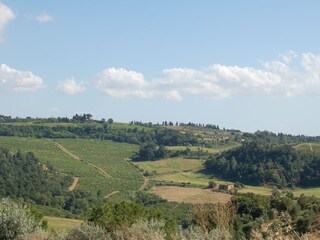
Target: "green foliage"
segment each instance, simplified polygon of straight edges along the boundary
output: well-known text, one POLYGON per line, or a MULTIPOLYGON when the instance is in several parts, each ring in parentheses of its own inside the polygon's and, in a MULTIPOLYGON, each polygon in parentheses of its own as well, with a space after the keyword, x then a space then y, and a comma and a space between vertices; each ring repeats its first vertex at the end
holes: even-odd
POLYGON ((65 240, 110 240, 112 239, 109 234, 108 234, 104 228, 97 226, 91 223, 85 223, 78 227, 72 229, 64 239, 65 240))
POLYGON ((70 151, 80 157, 81 161, 73 161, 74 169, 75 171, 75 166, 79 165, 84 166, 88 169, 95 170, 90 172, 90 175, 76 175, 80 177, 79 185, 79 189, 90 191, 96 195, 100 189, 100 196, 104 197, 114 191, 126 191, 129 189, 133 191, 138 190, 143 183, 143 179, 137 168, 128 163, 127 161, 137 150, 137 146, 132 144, 122 143, 117 143, 110 141, 102 141, 94 139, 77 139, 73 140, 65 139, 60 139, 59 142, 70 151), (101 170, 107 174, 102 174, 101 170), (82 186, 81 184, 85 182, 82 186))
POLYGON ((22 239, 31 233, 36 231, 39 226, 39 223, 34 221, 34 220, 31 216, 32 214, 26 207, 13 202, 8 199, 2 199, 0 203, 0 239, 5 240, 9 240, 22 239))
POLYGON ((266 211, 269 207, 269 201, 267 197, 250 193, 245 193, 247 194, 242 194, 234 198, 233 199, 235 205, 238 206, 238 214, 251 216, 253 220, 254 219, 260 217, 266 214, 266 211))
POLYGON ((207 170, 217 174, 227 179, 253 184, 273 184, 279 186, 290 186, 301 185, 306 186, 315 185, 319 185, 320 175, 318 170, 320 166, 320 160, 318 157, 311 154, 305 154, 297 151, 291 147, 286 145, 281 146, 269 145, 263 145, 255 143, 248 143, 250 144, 245 144, 241 147, 227 151, 217 155, 212 155, 205 164, 207 170))
MULTIPOLYGON (((19 151, 13 154, 7 149, 0 149, 0 197, 22 198, 26 200, 32 201, 36 204, 58 208, 62 208, 77 214, 82 212, 91 205, 98 202, 88 192, 80 191, 67 192, 66 190, 71 183, 71 178, 68 176, 60 174, 54 169, 46 169, 31 152, 24 154, 19 151)), ((42 217, 39 215, 37 221, 42 217)))
POLYGON ((161 213, 153 208, 149 209, 139 204, 128 202, 122 201, 124 202, 114 203, 109 202, 94 208, 92 210, 89 217, 89 221, 95 224, 108 230, 109 232, 121 229, 130 227, 132 224, 142 220, 155 218, 158 219, 161 217, 161 213))
POLYGON ((163 203, 167 203, 167 200, 163 199, 157 195, 156 194, 140 191, 136 192, 134 192, 128 193, 128 199, 142 205, 147 207, 152 206, 158 206, 162 204, 163 203))
POLYGON ((295 136, 290 134, 286 134, 280 133, 276 134, 268 131, 256 131, 254 134, 250 133, 245 133, 242 135, 243 139, 248 140, 246 141, 254 142, 262 144, 296 144, 306 142, 320 142, 320 136, 316 136, 314 137, 310 136, 300 135, 295 136))
POLYGON ((124 125, 120 127, 110 119, 106 122, 93 121, 89 120, 87 114, 82 115, 75 115, 74 120, 64 123, 58 122, 55 124, 46 122, 46 120, 42 123, 33 122, 23 123, 17 123, 13 122, 5 123, 0 123, 0 136, 36 137, 37 138, 84 138, 89 139, 112 140, 116 142, 125 142, 135 144, 142 144, 148 142, 153 142, 159 145, 175 146, 176 145, 197 145, 199 142, 197 136, 190 132, 184 134, 174 130, 156 126, 147 128, 135 127, 128 125, 124 125))
POLYGON ((208 188, 214 188, 218 185, 212 180, 208 182, 208 188))
POLYGON ((24 154, 18 150, 14 155, 7 149, 0 149, 0 196, 3 197, 22 198, 31 199, 39 203, 43 200, 42 204, 46 204, 45 200, 46 196, 50 196, 48 201, 51 201, 55 198, 57 198, 65 193, 65 189, 70 185, 71 179, 67 176, 60 175, 55 171, 45 171, 42 164, 38 160, 31 152, 24 154))
POLYGON ((274 189, 271 197, 267 197, 251 194, 241 194, 233 197, 232 201, 235 207, 237 205, 237 216, 234 222, 234 230, 236 239, 242 239, 242 237, 249 238, 253 232, 258 232, 263 228, 270 228, 272 233, 265 233, 269 235, 276 235, 277 232, 288 236, 300 234, 300 235, 310 231, 314 222, 316 221, 320 214, 320 199, 313 197, 309 197, 302 195, 298 198, 294 198, 293 194, 289 192, 280 193, 280 192, 274 189))
POLYGON ((147 144, 142 144, 140 147, 138 155, 137 155, 133 157, 133 161, 146 161, 159 159, 168 157, 168 151, 163 145, 157 146, 156 144, 152 143, 145 143, 147 144))
MULTIPOLYGON (((0 137, 0 145, 16 152, 16 148, 20 149, 24 152, 29 151, 33 151, 41 163, 46 165, 49 169, 52 167, 60 172, 79 177, 79 183, 76 189, 85 192, 90 192, 92 197, 96 197, 100 189, 99 197, 101 198, 114 191, 127 191, 129 189, 134 190, 138 190, 143 183, 143 179, 138 170, 126 161, 139 149, 137 145, 122 143, 117 143, 110 141, 104 141, 93 139, 58 139, 54 141, 46 139, 25 138, 15 137, 0 137), (77 160, 56 146, 56 143, 61 144, 72 153, 78 156, 82 160, 77 160), (110 176, 102 175, 98 168, 100 168, 110 176)), ((72 185, 69 182, 68 186, 72 185)), ((69 187, 66 186, 64 190, 69 187)))

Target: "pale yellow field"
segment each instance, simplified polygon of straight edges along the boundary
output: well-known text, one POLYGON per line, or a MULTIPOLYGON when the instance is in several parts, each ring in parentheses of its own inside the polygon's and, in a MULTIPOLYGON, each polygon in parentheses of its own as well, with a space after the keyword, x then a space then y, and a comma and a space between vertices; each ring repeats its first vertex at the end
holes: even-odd
POLYGON ((226 203, 231 199, 231 195, 225 193, 215 192, 209 189, 192 188, 188 188, 171 186, 165 186, 161 187, 156 187, 152 188, 152 192, 157 194, 171 202, 180 202, 197 204, 198 203, 226 203))
POLYGON ((257 186, 253 186, 245 185, 245 187, 241 189, 238 189, 238 192, 241 193, 252 193, 262 195, 268 196, 266 195, 271 195, 272 191, 272 188, 271 187, 257 186))
POLYGON ((59 218, 57 217, 45 216, 43 219, 48 221, 48 224, 49 228, 57 231, 66 230, 68 230, 74 227, 81 225, 84 221, 76 219, 59 218))

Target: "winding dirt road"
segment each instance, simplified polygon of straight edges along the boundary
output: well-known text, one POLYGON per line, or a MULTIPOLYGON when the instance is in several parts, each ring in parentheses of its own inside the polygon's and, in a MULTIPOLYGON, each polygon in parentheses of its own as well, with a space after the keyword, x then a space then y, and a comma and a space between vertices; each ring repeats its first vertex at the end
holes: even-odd
POLYGON ((68 189, 67 191, 70 192, 74 190, 78 184, 79 180, 79 177, 73 177, 73 181, 74 180, 72 184, 68 189))

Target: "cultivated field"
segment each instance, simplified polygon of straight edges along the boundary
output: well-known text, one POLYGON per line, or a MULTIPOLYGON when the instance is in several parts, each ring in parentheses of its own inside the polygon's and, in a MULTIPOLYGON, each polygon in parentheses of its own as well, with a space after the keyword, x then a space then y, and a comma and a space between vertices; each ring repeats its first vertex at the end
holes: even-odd
POLYGON ((114 191, 137 190, 143 183, 143 178, 139 173, 137 169, 127 163, 127 159, 132 156, 132 154, 138 150, 138 146, 124 143, 117 143, 109 141, 78 139, 55 139, 57 140, 13 137, 0 137, 0 147, 6 147, 13 151, 20 150, 25 152, 30 151, 34 152, 36 156, 42 163, 46 164, 51 163, 58 171, 79 177, 77 189, 87 190, 96 195, 98 191, 104 196, 114 191))
MULTIPOLYGON (((138 166, 142 169, 150 174, 147 178, 152 181, 160 181, 179 183, 188 183, 202 187, 207 187, 209 181, 213 180, 217 184, 235 184, 229 181, 225 181, 209 175, 203 172, 203 160, 190 159, 178 158, 169 158, 167 159, 159 160, 155 161, 135 162, 134 164, 138 166)), ((268 186, 255 186, 245 185, 245 187, 241 189, 238 189, 238 192, 243 193, 249 193, 249 192, 262 195, 271 195, 272 191, 272 187, 268 186)), ((299 196, 303 194, 310 196, 312 195, 320 197, 320 188, 295 188, 297 189, 291 190, 295 196, 299 196)), ((166 192, 168 187, 157 187, 156 189, 162 193, 161 189, 167 189, 163 191, 166 192)), ((188 191, 187 188, 182 188, 178 187, 176 190, 182 189, 182 191, 188 191)), ((158 193, 165 198, 168 195, 158 193)), ((314 144, 313 147, 316 146, 320 146, 320 144, 314 144)), ((205 199, 207 194, 204 191, 204 197, 205 199)), ((310 147, 306 145, 308 148, 310 147)))
POLYGON ((231 196, 231 195, 225 193, 215 192, 209 189, 191 188, 179 187, 169 186, 166 186, 162 187, 153 187, 152 192, 157 194, 161 196, 163 198, 168 200, 169 201, 175 202, 194 203, 194 204, 201 203, 226 203, 230 200, 231 196))

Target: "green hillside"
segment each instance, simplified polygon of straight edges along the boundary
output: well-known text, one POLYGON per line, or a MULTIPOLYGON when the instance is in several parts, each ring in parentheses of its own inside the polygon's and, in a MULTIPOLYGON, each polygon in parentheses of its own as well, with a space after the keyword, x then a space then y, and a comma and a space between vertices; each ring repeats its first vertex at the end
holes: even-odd
POLYGON ((54 140, 30 138, 10 137, 0 137, 0 147, 9 149, 14 152, 19 149, 24 152, 33 151, 43 164, 52 164, 58 170, 64 173, 79 177, 79 183, 77 189, 88 191, 94 194, 100 193, 102 197, 114 191, 137 190, 143 183, 143 178, 135 168, 127 163, 127 159, 131 157, 138 149, 137 145, 122 143, 117 143, 110 141, 103 141, 91 139, 58 139, 54 140))

